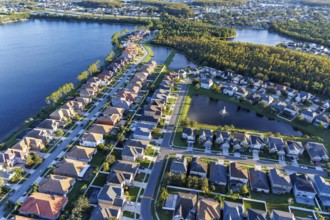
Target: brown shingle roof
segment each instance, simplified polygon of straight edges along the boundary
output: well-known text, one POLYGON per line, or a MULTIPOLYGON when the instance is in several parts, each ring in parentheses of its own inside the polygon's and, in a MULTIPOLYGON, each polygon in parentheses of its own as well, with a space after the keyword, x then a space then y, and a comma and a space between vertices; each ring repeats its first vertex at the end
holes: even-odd
POLYGON ((56 175, 51 175, 39 184, 39 192, 49 193, 60 194, 58 195, 63 195, 68 192, 68 191, 72 185, 75 181, 74 178, 56 175))
POLYGON ((65 155, 68 157, 82 159, 91 159, 96 150, 95 148, 92 148, 80 146, 74 146, 72 150, 65 155))

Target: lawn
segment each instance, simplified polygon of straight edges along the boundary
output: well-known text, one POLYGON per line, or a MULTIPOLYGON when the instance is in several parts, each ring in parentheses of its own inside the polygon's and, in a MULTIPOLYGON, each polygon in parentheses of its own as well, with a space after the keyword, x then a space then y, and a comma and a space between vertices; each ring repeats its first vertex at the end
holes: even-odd
POLYGON ((136 175, 134 180, 139 182, 143 182, 143 180, 146 174, 142 172, 140 173, 139 173, 136 175))
POLYGON ((98 151, 93 157, 90 163, 92 166, 96 167, 100 167, 103 163, 107 155, 106 153, 102 151, 98 151))
POLYGON ((247 210, 249 208, 260 210, 266 210, 265 204, 260 202, 246 201, 246 199, 243 203, 245 210, 247 210))
POLYGON ((295 216, 298 217, 304 217, 304 218, 308 217, 314 219, 313 217, 313 213, 311 212, 304 211, 295 209, 291 209, 291 212, 294 213, 295 216))
POLYGON ((150 160, 146 159, 142 160, 138 160, 137 162, 140 163, 140 168, 146 168, 144 169, 148 168, 149 164, 150 164, 150 160))
MULTIPOLYGON (((123 216, 130 218, 134 218, 134 213, 133 212, 125 211, 123 212, 123 216)), ((135 219, 139 219, 140 217, 140 215, 136 213, 135 215, 135 219)))
POLYGON ((115 156, 116 160, 121 160, 122 159, 121 155, 122 151, 117 149, 113 149, 112 154, 113 155, 115 156))
POLYGON ((136 201, 137 196, 140 189, 139 187, 133 186, 135 187, 130 187, 128 192, 129 194, 130 201, 134 202, 135 201, 136 201))
POLYGON ((107 176, 107 175, 102 173, 98 173, 98 174, 97 176, 92 184, 93 185, 97 186, 101 186, 101 187, 105 185, 106 184, 107 176))
POLYGON ((154 54, 149 44, 145 44, 144 46, 148 52, 148 54, 143 61, 143 63, 146 63, 150 61, 150 60, 154 55, 154 54))

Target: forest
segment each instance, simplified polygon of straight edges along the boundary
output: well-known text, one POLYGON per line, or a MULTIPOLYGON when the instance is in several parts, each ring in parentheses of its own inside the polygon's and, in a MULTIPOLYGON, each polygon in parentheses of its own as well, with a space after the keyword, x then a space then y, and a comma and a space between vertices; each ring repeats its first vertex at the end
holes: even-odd
MULTIPOLYGON (((160 20, 162 29, 153 41, 156 44, 172 47, 184 53, 190 58, 203 65, 207 65, 222 70, 232 71, 241 74, 259 78, 287 85, 299 90, 305 90, 317 94, 330 97, 330 57, 317 56, 289 50, 282 48, 251 44, 247 43, 237 43, 221 40, 211 33, 212 29, 208 25, 186 20, 165 17, 160 20)), ((231 32, 230 28, 229 30, 220 32, 220 35, 225 35, 231 32)), ((215 31, 219 27, 214 27, 215 31)))
POLYGON ((191 3, 192 5, 201 6, 209 6, 226 5, 226 6, 237 5, 246 4, 246 0, 196 0, 191 3))
POLYGON ((270 27, 271 30, 274 30, 283 34, 302 40, 317 43, 326 46, 330 46, 330 23, 326 21, 313 21, 310 20, 306 21, 280 21, 273 23, 270 27))
POLYGON ((76 3, 78 6, 90 8, 98 8, 103 7, 101 8, 116 7, 121 7, 123 3, 117 0, 84 0, 76 3))
POLYGON ((159 13, 164 12, 165 12, 171 15, 187 17, 194 15, 194 14, 191 8, 187 5, 182 3, 172 2, 165 2, 157 0, 142 0, 137 2, 139 2, 139 3, 156 7, 158 9, 159 13))
POLYGON ((307 5, 316 6, 326 6, 324 5, 328 6, 330 5, 330 1, 328 0, 301 0, 302 3, 307 5))

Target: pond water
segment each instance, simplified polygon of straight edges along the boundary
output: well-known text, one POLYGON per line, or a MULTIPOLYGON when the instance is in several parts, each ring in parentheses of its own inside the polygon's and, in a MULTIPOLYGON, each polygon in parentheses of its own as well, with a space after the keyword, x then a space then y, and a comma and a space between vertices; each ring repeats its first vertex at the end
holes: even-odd
POLYGON ((48 20, 39 20, 37 19, 24 22, 0 25, 0 117, 0 139, 9 134, 23 123, 27 119, 40 111, 40 109, 45 105, 44 98, 64 83, 71 82, 76 82, 77 75, 98 59, 103 60, 112 48, 111 38, 114 33, 125 29, 133 30, 134 25, 118 24, 106 24, 79 22, 72 22, 48 20))
POLYGON ((184 55, 180 53, 176 53, 172 61, 169 66, 169 69, 175 70, 189 67, 193 68, 196 67, 196 64, 195 64, 191 61, 184 55))
POLYGON ((284 135, 302 136, 301 132, 296 130, 291 126, 280 121, 272 120, 268 118, 251 111, 242 108, 234 104, 224 102, 219 100, 215 101, 205 96, 193 96, 190 108, 188 114, 189 119, 196 121, 200 123, 214 125, 233 125, 237 128, 255 130, 266 132, 271 132, 275 133, 278 132, 284 135), (225 114, 222 113, 225 108, 225 114))
POLYGON ((287 42, 294 41, 294 40, 288 37, 273 32, 266 30, 246 29, 236 29, 236 33, 237 33, 236 37, 231 40, 231 41, 238 42, 245 42, 249 43, 262 44, 271 46, 275 46, 280 43, 283 42, 287 42))
POLYGON ((151 59, 151 61, 156 61, 158 65, 159 64, 163 64, 166 60, 169 55, 170 55, 171 51, 171 49, 166 47, 160 46, 150 45, 152 46, 150 46, 152 50, 154 55, 151 59))

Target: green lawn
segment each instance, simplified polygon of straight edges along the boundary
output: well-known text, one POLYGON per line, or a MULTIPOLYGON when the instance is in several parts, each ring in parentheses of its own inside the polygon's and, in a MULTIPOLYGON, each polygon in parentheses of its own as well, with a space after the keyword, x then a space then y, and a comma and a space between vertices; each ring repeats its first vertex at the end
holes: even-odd
POLYGON ((149 164, 150 164, 150 160, 146 159, 142 160, 139 160, 136 162, 140 163, 140 168, 148 168, 149 164))
POLYGON ((139 173, 136 175, 134 180, 140 182, 142 182, 144 177, 145 177, 146 174, 142 172, 140 173, 139 173))
POLYGON ((291 209, 292 213, 295 213, 293 214, 297 217, 309 217, 314 219, 313 217, 313 213, 311 212, 304 211, 295 209, 291 209))
POLYGON ((256 202, 250 201, 246 201, 246 199, 243 203, 245 211, 246 210, 249 208, 260 210, 266 210, 265 204, 263 203, 256 202))
MULTIPOLYGON (((130 218, 134 218, 134 213, 133 212, 125 211, 123 212, 123 216, 130 218)), ((140 217, 140 215, 136 213, 135 215, 135 219, 139 219, 140 217)))
POLYGON ((122 151, 117 149, 113 149, 112 154, 113 155, 114 155, 117 160, 121 160, 122 159, 121 155, 122 151))
POLYGON ((92 184, 93 185, 97 186, 101 186, 101 187, 105 185, 106 184, 107 176, 106 174, 100 173, 99 173, 92 184))
POLYGON ((132 200, 132 202, 136 201, 137 196, 140 189, 139 187, 133 186, 135 187, 130 187, 128 193, 129 191, 129 196, 131 202, 132 200))
POLYGON ((146 57, 143 61, 143 63, 149 62, 150 60, 154 55, 154 54, 149 44, 145 44, 144 46, 148 52, 148 55, 146 57))
POLYGON ((98 151, 93 157, 90 163, 92 166, 96 167, 100 167, 103 163, 107 155, 106 153, 102 151, 98 151))

